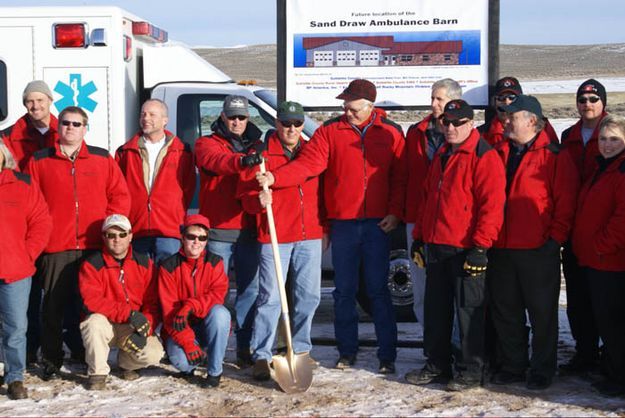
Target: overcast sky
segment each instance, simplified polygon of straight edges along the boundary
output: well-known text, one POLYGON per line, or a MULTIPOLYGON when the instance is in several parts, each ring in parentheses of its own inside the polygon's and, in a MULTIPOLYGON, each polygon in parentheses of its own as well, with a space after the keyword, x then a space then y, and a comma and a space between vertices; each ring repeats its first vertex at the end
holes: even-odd
MULTIPOLYGON (((230 46, 275 43, 276 31, 275 14, 276 0, 108 0, 0 0, 1 6, 84 5, 118 5, 168 31, 171 39, 182 41, 192 46, 230 46)), ((569 0, 500 0, 501 17, 500 44, 572 44, 625 43, 625 9, 623 0, 597 0, 591 1, 569 0)))

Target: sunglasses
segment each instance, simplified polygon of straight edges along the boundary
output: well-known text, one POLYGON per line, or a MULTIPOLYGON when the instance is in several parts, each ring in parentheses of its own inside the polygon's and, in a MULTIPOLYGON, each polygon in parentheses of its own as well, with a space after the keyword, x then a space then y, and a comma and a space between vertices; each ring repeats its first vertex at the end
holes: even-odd
POLYGON ((70 125, 77 128, 83 126, 83 124, 82 122, 70 121, 64 120, 60 123, 64 126, 70 126, 70 125))
POLYGON ((234 115, 236 116, 231 116, 227 117, 228 120, 233 121, 236 119, 240 120, 238 121, 243 121, 247 119, 248 118, 247 116, 239 115, 234 115))
POLYGON ((504 95, 496 96, 496 100, 499 101, 503 102, 504 101, 509 100, 512 102, 513 102, 517 99, 517 95, 515 94, 506 94, 504 95))
POLYGON ((601 101, 600 97, 596 96, 592 96, 588 97, 579 97, 577 101, 580 104, 585 104, 589 101, 591 103, 597 103, 600 99, 601 101))
POLYGON ((470 121, 470 119, 458 120, 460 119, 450 120, 446 118, 442 118, 441 122, 445 127, 449 127, 450 124, 454 126, 454 127, 458 127, 463 125, 470 121))
POLYGON ((293 126, 297 128, 301 127, 304 123, 303 121, 298 120, 295 120, 291 121, 280 121, 280 123, 283 127, 287 128, 291 128, 293 126))
POLYGON ((188 233, 184 235, 185 239, 189 241, 193 241, 197 239, 201 242, 203 242, 207 241, 208 237, 208 235, 199 235, 188 233))
POLYGON ((125 238, 130 234, 127 232, 123 232, 118 234, 114 233, 107 233, 103 234, 106 239, 111 240, 118 238, 125 238))

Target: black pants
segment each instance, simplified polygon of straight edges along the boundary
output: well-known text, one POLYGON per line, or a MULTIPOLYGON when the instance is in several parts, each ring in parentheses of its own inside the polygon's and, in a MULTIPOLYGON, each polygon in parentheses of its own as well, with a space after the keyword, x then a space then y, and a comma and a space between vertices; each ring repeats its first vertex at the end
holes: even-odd
MULTIPOLYGON (((43 360, 60 368, 63 362, 63 333, 64 319, 68 305, 72 304, 75 308, 71 314, 73 318, 67 323, 72 327, 76 327, 79 322, 80 309, 82 305, 78 289, 78 273, 82 259, 93 251, 70 250, 56 253, 42 254, 40 262, 42 283, 44 292, 42 310, 42 324, 41 343, 43 360)), ((80 334, 79 330, 70 330, 70 332, 80 334)))
POLYGON ((587 268, 586 273, 590 289, 590 294, 595 321, 598 326, 599 334, 604 344, 604 353, 602 360, 609 378, 625 384, 625 272, 615 272, 603 271, 587 268))
POLYGON ((591 363, 596 362, 599 356, 599 335, 595 318, 593 314, 590 291, 589 281, 584 268, 578 265, 577 259, 572 250, 570 241, 564 245, 562 256, 562 265, 566 284, 567 304, 567 315, 572 335, 576 342, 576 351, 581 360, 591 363))
POLYGON ((524 373, 529 364, 531 373, 551 377, 555 373, 557 360, 558 320, 558 301, 560 285, 560 264, 558 252, 543 249, 529 250, 516 250, 492 249, 489 253, 490 257, 489 264, 490 276, 489 285, 490 305, 498 340, 498 356, 501 370, 516 373, 524 373), (526 325, 526 310, 531 325, 532 337, 532 356, 528 363, 528 351, 529 331, 526 325))
POLYGON ((463 266, 466 256, 466 250, 442 245, 428 245, 424 315, 424 351, 428 358, 428 363, 441 373, 451 373, 452 353, 451 337, 454 318, 454 308, 456 308, 460 331, 461 355, 455 362, 456 369, 468 379, 481 380, 484 361, 484 310, 485 277, 469 277, 464 271, 463 266))

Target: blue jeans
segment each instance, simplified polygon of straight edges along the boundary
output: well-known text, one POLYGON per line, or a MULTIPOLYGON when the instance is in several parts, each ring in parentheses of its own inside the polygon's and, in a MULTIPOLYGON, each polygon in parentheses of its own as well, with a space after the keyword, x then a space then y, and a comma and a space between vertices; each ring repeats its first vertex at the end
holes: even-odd
POLYGON ((237 242, 209 241, 208 247, 209 251, 222 257, 224 264, 224 268, 228 273, 230 264, 234 263, 234 270, 237 289, 235 304, 236 333, 237 351, 249 352, 251 336, 255 313, 255 305, 259 289, 259 276, 258 271, 260 247, 256 239, 242 235, 237 242))
POLYGON ((133 239, 132 243, 133 251, 134 251, 148 255, 156 265, 161 261, 178 252, 180 248, 181 244, 179 239, 175 238, 150 236, 151 237, 142 237, 133 239))
MULTIPOLYGON (((192 327, 195 333, 196 341, 207 354, 207 371, 209 375, 214 376, 222 375, 223 369, 223 361, 227 346, 230 327, 231 316, 227 308, 222 305, 214 305, 211 309, 206 317, 199 323, 192 327)), ((171 364, 177 369, 184 373, 190 373, 197 367, 189 364, 184 350, 172 338, 168 338, 166 342, 166 350, 171 364)))
POLYGON ((2 348, 4 352, 4 379, 5 383, 9 384, 15 381, 23 381, 23 373, 25 368, 26 358, 26 347, 27 313, 31 283, 31 277, 26 278, 9 284, 0 281, 0 323, 1 321, 0 333, 2 341, 2 348))
POLYGON ((331 228, 332 258, 335 273, 334 308, 335 318, 334 322, 337 347, 340 355, 355 355, 358 350, 358 314, 356 308, 356 295, 359 285, 359 279, 362 271, 367 295, 370 300, 374 325, 378 343, 377 357, 382 361, 394 361, 396 357, 397 331, 395 314, 387 284, 389 269, 390 239, 377 225, 380 219, 362 219, 360 220, 333 220, 331 228))
MULTIPOLYGON (((313 317, 320 300, 321 262, 321 239, 317 239, 289 243, 279 244, 280 257, 284 281, 290 265, 293 272, 291 279, 292 305, 289 310, 292 327, 292 345, 295 353, 309 352, 312 348, 310 334, 313 317)), ((276 329, 281 311, 281 305, 271 244, 262 244, 260 258, 260 288, 257 303, 257 310, 251 342, 254 360, 264 359, 270 361, 272 356, 272 349, 276 334, 276 329)))

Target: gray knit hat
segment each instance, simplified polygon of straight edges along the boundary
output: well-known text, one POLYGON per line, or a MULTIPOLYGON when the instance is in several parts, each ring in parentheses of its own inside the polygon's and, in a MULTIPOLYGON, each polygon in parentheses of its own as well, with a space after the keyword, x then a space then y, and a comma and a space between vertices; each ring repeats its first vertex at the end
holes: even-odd
POLYGON ((50 89, 46 83, 42 80, 34 80, 29 82, 24 90, 23 95, 23 102, 25 101, 27 96, 29 93, 38 92, 47 95, 53 101, 53 95, 50 89))

